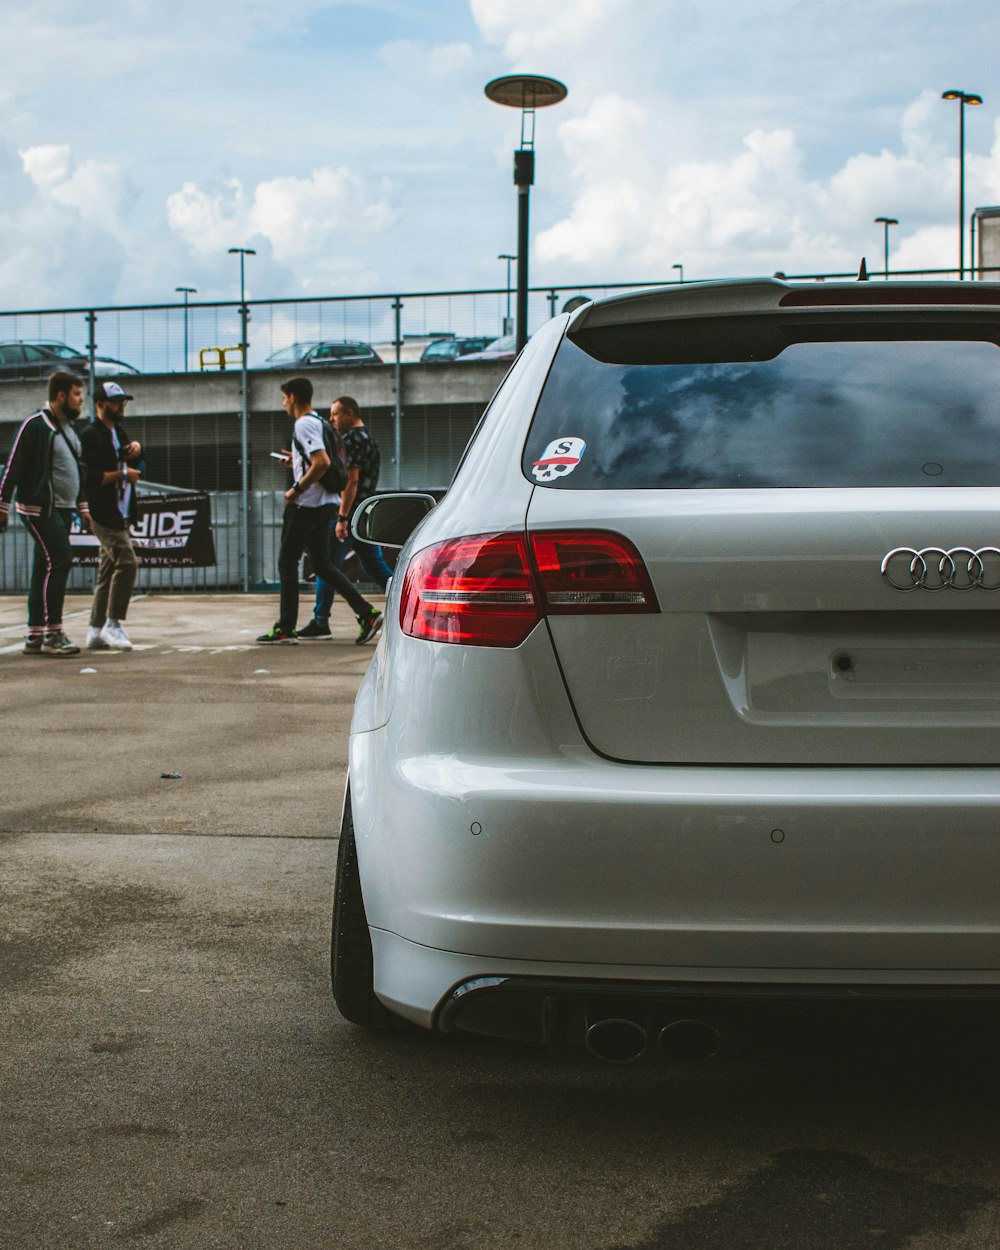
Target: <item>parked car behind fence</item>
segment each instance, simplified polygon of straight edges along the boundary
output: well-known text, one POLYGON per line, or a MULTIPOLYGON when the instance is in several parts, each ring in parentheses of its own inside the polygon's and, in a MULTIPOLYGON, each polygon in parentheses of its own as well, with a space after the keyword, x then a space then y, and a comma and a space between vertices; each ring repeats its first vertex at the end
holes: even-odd
POLYGON ((485 350, 493 340, 488 337, 466 337, 444 337, 431 343, 425 348, 420 358, 421 363, 433 363, 453 361, 485 350))
POLYGON ((274 353, 266 359, 265 367, 286 370, 293 368, 370 365, 383 364, 382 359, 368 343, 355 340, 338 340, 334 341, 314 341, 295 343, 274 353))
MULTIPOLYGON (((63 369, 83 377, 89 376, 90 364, 88 356, 64 343, 53 341, 9 341, 0 344, 0 380, 27 381, 47 379, 56 370, 63 369)), ((94 357, 94 377, 113 377, 140 372, 124 362, 105 357, 94 357)))

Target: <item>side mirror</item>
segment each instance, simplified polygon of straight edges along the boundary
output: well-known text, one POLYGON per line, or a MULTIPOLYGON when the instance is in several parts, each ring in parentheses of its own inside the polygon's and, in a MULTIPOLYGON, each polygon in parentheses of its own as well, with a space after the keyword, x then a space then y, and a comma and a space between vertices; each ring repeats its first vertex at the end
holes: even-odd
POLYGON ((353 537, 361 542, 397 549, 404 545, 417 525, 436 505, 437 501, 433 495, 413 492, 401 493, 389 493, 370 497, 359 506, 352 521, 351 530, 353 537))

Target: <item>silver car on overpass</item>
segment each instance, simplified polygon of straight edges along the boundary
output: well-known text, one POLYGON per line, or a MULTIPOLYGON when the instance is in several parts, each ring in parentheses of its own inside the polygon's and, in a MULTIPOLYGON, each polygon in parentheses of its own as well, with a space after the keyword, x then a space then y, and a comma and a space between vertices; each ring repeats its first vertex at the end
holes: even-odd
POLYGON ((381 640, 355 706, 337 880, 332 954, 333 992, 344 1016, 382 1028, 399 1016, 422 1026, 586 1046, 603 1057, 627 1061, 660 1048, 696 1055, 716 1048, 729 1006, 775 996, 976 997, 1000 992, 1000 284, 789 283, 760 279, 656 289, 603 299, 547 323, 529 342, 495 395, 442 502, 392 495, 368 501, 355 523, 357 536, 401 546, 381 640))

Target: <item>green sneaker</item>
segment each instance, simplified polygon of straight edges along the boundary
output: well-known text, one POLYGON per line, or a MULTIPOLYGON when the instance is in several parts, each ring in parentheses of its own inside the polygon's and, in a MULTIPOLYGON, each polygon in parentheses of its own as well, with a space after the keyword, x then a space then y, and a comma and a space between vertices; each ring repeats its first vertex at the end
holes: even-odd
POLYGON ((256 642, 259 644, 298 644, 298 639, 297 632, 293 630, 289 632, 281 628, 279 624, 275 624, 271 631, 262 635, 257 637, 256 642))
POLYGON ((23 650, 23 654, 34 655, 39 655, 41 652, 43 637, 41 634, 29 634, 25 639, 23 650))
POLYGON ((368 617, 358 617, 359 634, 355 641, 356 645, 364 644, 378 633, 384 622, 383 613, 374 609, 368 617))

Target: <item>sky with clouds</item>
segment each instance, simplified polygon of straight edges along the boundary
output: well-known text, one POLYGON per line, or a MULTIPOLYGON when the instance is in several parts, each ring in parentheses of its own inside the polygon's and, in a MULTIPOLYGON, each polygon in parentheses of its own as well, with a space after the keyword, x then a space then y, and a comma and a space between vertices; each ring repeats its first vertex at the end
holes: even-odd
POLYGON ((147 0, 0 0, 7 52, 0 82, 0 309, 170 301, 177 285, 197 286, 201 300, 233 296, 236 273, 230 245, 257 249, 246 273, 253 299, 502 286, 504 270, 496 255, 516 248, 516 208, 511 169, 519 116, 486 101, 482 86, 494 76, 538 72, 566 82, 569 98, 537 116, 537 179, 532 198, 532 282, 565 284, 668 279, 679 262, 687 278, 854 270, 862 253, 880 267, 883 236, 873 217, 893 215, 892 267, 947 267, 957 260, 957 106, 939 98, 949 87, 981 93, 986 104, 966 111, 967 206, 1000 204, 1000 85, 996 84, 1000 7, 995 0, 465 0, 176 0, 168 5, 147 0))

